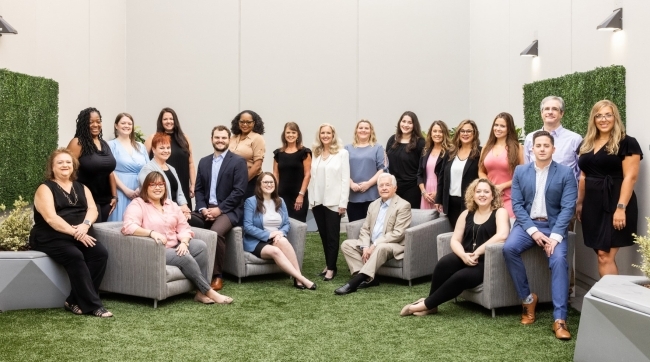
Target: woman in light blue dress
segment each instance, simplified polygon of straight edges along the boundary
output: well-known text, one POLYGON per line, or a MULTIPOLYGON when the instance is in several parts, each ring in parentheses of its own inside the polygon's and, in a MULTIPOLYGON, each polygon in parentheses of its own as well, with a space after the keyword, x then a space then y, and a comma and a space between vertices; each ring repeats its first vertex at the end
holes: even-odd
POLYGON ((109 217, 107 221, 122 221, 124 212, 132 199, 138 197, 140 191, 139 186, 138 175, 143 166, 149 162, 145 148, 143 144, 135 140, 134 123, 132 116, 127 113, 121 113, 117 115, 114 126, 114 130, 116 138, 108 142, 110 148, 116 160, 117 165, 114 172, 116 177, 118 203, 114 211, 109 217))

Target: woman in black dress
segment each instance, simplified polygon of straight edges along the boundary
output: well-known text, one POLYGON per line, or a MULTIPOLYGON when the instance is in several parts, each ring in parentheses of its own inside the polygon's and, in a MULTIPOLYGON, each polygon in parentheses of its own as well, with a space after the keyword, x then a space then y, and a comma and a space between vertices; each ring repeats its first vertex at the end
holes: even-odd
POLYGON ((417 178, 420 157, 425 146, 425 141, 422 137, 420 123, 415 113, 407 111, 402 114, 398 122, 396 133, 389 138, 386 147, 388 162, 388 168, 391 174, 395 175, 397 182, 397 195, 409 202, 412 209, 419 209, 420 205, 421 193, 418 185, 417 178))
POLYGON ((75 181, 79 163, 69 150, 61 148, 54 151, 47 160, 46 179, 37 189, 34 199, 34 226, 31 231, 29 240, 31 249, 43 252, 64 267, 70 280, 71 292, 64 303, 64 308, 76 315, 88 313, 101 318, 112 317, 112 313, 105 309, 99 297, 98 291, 105 272, 108 253, 104 246, 93 237, 91 227, 97 218, 98 212, 89 188, 75 181))
POLYGON ((307 190, 310 180, 311 162, 312 158, 310 149, 303 146, 302 141, 302 134, 298 125, 292 121, 285 124, 283 132, 281 136, 282 147, 274 151, 273 173, 278 181, 278 194, 284 201, 287 206, 289 217, 306 223, 309 202, 307 190))
POLYGON ((508 212, 503 208, 500 195, 495 186, 488 179, 476 179, 468 187, 464 197, 466 208, 461 214, 456 225, 451 241, 451 248, 453 252, 442 257, 434 268, 429 296, 407 305, 401 311, 400 316, 414 315, 421 316, 437 313, 439 305, 458 296, 464 290, 473 288, 483 283, 484 269, 484 257, 486 246, 495 243, 503 243, 509 234, 510 225, 508 212))
POLYGON ((105 222, 113 211, 117 203, 117 189, 114 172, 116 165, 116 161, 107 142, 102 139, 102 121, 100 112, 94 108, 90 107, 81 111, 77 118, 75 137, 69 143, 67 148, 79 162, 77 180, 90 189, 99 213, 98 222, 105 222))
MULTIPOLYGON (((188 202, 188 207, 192 209, 191 201, 194 196, 194 187, 196 179, 196 171, 193 160, 191 143, 188 136, 182 130, 176 113, 173 109, 166 107, 160 111, 157 121, 157 128, 156 132, 162 132, 171 135, 171 154, 166 162, 173 166, 177 173, 182 192, 188 202)), ((146 140, 145 145, 150 158, 154 157, 151 149, 152 140, 155 134, 153 134, 146 140)))
POLYGON ((583 231, 585 245, 595 250, 598 256, 599 275, 618 274, 615 257, 619 247, 634 245, 632 233, 637 233, 638 208, 634 188, 638 175, 642 151, 636 139, 626 134, 617 106, 611 101, 603 100, 596 103, 591 110, 587 133, 578 151, 579 155, 578 164, 581 170, 576 215, 583 225, 589 225, 583 231))

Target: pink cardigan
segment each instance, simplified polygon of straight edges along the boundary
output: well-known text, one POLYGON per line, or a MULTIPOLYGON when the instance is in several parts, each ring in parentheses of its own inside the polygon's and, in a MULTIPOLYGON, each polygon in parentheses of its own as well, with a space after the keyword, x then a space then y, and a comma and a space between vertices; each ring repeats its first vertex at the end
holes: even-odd
POLYGON ((164 202, 162 213, 154 206, 150 203, 145 202, 142 198, 138 197, 131 202, 127 207, 123 216, 123 225, 121 232, 125 235, 132 235, 139 227, 162 233, 167 239, 166 248, 173 248, 178 245, 181 239, 194 237, 194 233, 191 229, 179 206, 168 198, 164 202))

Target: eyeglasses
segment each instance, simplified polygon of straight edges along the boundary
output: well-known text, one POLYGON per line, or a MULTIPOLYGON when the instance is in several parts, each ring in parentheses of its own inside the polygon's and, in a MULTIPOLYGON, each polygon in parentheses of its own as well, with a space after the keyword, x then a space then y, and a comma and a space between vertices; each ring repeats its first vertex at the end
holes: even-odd
POLYGON ((163 182, 158 182, 156 183, 151 183, 149 186, 149 187, 154 188, 163 188, 165 187, 165 183, 163 182))
POLYGON ((263 181, 260 183, 267 185, 273 185, 276 183, 273 181, 263 181))
POLYGON ((471 130, 463 129, 462 129, 458 132, 461 134, 472 134, 474 131, 470 129, 471 130))
POLYGON ((560 109, 556 107, 545 107, 544 109, 543 107, 543 112, 560 112, 560 109))
POLYGON ((253 121, 241 121, 241 119, 238 123, 242 125, 249 125, 255 122, 253 121))
POLYGON ((613 114, 607 113, 609 114, 597 114, 595 117, 596 120, 604 120, 602 119, 612 120, 614 118, 613 114))

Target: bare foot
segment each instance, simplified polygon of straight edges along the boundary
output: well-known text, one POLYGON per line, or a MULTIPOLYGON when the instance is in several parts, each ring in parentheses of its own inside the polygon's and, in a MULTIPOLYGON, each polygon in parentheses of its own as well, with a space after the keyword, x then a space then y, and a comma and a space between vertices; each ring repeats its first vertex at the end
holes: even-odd
POLYGON ((423 301, 424 301, 425 298, 420 298, 420 299, 413 303, 407 305, 403 307, 400 313, 400 316, 407 316, 413 314, 415 313, 411 311, 410 307, 413 306, 414 306, 423 301))
POLYGON ((207 294, 208 297, 218 304, 230 304, 233 302, 233 298, 226 296, 222 295, 214 290, 210 290, 207 294))
POLYGON ((413 315, 418 316, 425 316, 431 314, 435 314, 438 312, 438 308, 436 306, 435 308, 428 310, 418 312, 414 312, 413 315))
POLYGON ((204 294, 199 291, 197 291, 194 300, 196 301, 205 304, 213 304, 216 302, 204 294))

